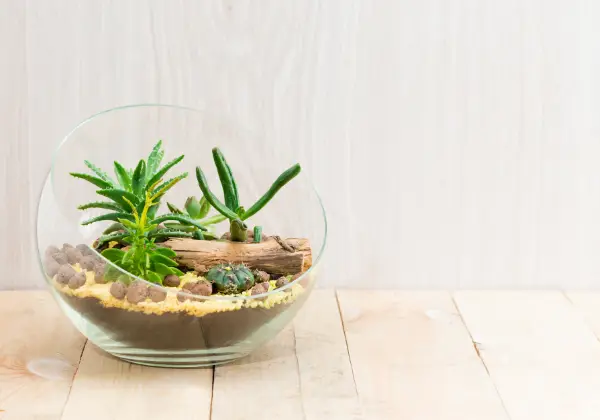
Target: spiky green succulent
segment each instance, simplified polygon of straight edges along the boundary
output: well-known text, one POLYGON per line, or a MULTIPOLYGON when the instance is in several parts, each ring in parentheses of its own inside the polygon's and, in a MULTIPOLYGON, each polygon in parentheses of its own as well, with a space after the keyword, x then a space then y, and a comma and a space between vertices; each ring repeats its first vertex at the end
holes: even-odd
POLYGON ((127 250, 115 248, 108 248, 101 252, 103 256, 125 271, 154 283, 161 284, 165 276, 173 274, 180 276, 184 274, 177 268, 178 264, 172 259, 177 255, 172 249, 158 247, 155 243, 156 239, 166 235, 170 237, 175 236, 192 236, 187 232, 180 232, 169 229, 160 229, 159 224, 164 216, 152 219, 149 216, 149 212, 163 192, 159 187, 151 186, 145 193, 144 204, 140 213, 131 200, 125 199, 130 206, 134 221, 121 218, 117 220, 123 225, 123 230, 111 233, 100 238, 99 242, 118 240, 123 242, 128 246, 127 250))
POLYGON ((213 148, 212 152, 215 165, 216 166, 223 191, 225 203, 221 202, 212 192, 209 187, 203 171, 200 167, 196 167, 196 175, 199 186, 207 202, 230 221, 230 238, 233 241, 244 242, 247 240, 247 226, 244 221, 259 212, 274 196, 280 189, 300 173, 301 169, 300 165, 296 164, 285 171, 278 177, 265 194, 261 197, 247 210, 239 204, 239 197, 236 183, 230 167, 221 151, 217 148, 213 148))
POLYGON ((215 266, 210 269, 205 278, 212 283, 217 291, 228 294, 235 293, 239 293, 250 289, 255 283, 255 279, 253 274, 249 268, 242 264, 220 264, 215 266))
MULTIPOLYGON (((114 170, 117 181, 113 180, 110 176, 92 163, 86 160, 85 164, 95 175, 72 172, 71 176, 88 181, 99 188, 96 193, 111 200, 109 201, 100 201, 83 204, 77 208, 83 210, 95 208, 109 210, 109 212, 84 221, 82 225, 103 221, 112 221, 116 223, 107 229, 105 233, 123 228, 120 219, 134 221, 133 210, 134 207, 140 215, 144 206, 146 196, 153 188, 154 200, 153 205, 148 211, 148 217, 154 219, 159 206, 161 198, 169 189, 187 176, 187 172, 165 181, 161 182, 164 176, 169 170, 183 159, 183 154, 160 167, 164 154, 162 147, 162 141, 158 141, 148 156, 147 160, 141 159, 135 169, 127 170, 118 162, 114 161, 114 170)), ((160 221, 174 220, 184 225, 199 225, 196 221, 184 215, 171 213, 161 216, 160 221)))

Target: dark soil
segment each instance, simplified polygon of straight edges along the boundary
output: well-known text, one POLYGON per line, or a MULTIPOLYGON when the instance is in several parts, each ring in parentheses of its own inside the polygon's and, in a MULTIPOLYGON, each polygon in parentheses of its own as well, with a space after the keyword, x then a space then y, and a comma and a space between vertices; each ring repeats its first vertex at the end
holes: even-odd
POLYGON ((274 329, 278 332, 293 316, 295 311, 291 310, 279 318, 277 317, 295 304, 299 308, 310 293, 306 290, 290 303, 275 305, 269 309, 261 308, 243 308, 238 310, 212 313, 199 317, 183 313, 148 314, 117 308, 104 307, 96 298, 87 297, 83 298, 61 294, 64 301, 76 311, 102 331, 110 338, 128 347, 155 350, 215 349, 235 345, 247 340, 262 327, 274 329), (277 318, 277 322, 269 323, 277 318))

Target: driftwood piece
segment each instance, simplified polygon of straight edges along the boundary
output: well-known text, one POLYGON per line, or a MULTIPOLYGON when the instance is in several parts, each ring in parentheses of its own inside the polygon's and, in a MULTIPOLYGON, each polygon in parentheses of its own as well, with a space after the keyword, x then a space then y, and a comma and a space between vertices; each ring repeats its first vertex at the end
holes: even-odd
POLYGON ((261 243, 240 243, 225 241, 216 241, 198 240, 186 238, 173 238, 163 243, 163 245, 172 249, 177 253, 176 259, 180 264, 192 269, 197 269, 201 267, 209 268, 217 264, 226 262, 245 263, 251 268, 261 270, 273 274, 287 275, 305 271, 312 265, 312 254, 309 240, 304 238, 291 238, 285 239, 285 243, 290 247, 286 250, 275 238, 270 237, 261 243))

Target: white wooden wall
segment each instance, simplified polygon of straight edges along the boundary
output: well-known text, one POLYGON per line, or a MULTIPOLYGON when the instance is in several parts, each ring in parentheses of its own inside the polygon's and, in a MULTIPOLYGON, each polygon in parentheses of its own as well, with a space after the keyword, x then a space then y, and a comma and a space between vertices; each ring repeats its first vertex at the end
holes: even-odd
POLYGON ((37 196, 55 145, 78 121, 98 111, 127 103, 156 102, 206 107, 233 115, 251 129, 259 129, 282 155, 296 157, 313 176, 325 200, 330 220, 330 237, 321 284, 372 287, 595 287, 600 284, 600 70, 599 3, 593 0, 432 0, 372 1, 347 0, 267 1, 0 0, 0 156, 2 160, 1 205, 0 288, 29 288, 43 285, 34 256, 33 228, 37 196))

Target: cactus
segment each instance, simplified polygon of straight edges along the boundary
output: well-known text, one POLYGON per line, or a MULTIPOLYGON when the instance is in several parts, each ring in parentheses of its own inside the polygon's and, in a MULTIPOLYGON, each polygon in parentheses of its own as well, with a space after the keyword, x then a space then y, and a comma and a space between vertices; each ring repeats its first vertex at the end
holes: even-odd
POLYGON ((226 293, 239 293, 249 289, 255 284, 255 279, 253 274, 248 267, 242 264, 222 264, 212 267, 207 274, 206 277, 214 286, 218 292, 226 293))
POLYGON ((210 205, 230 221, 230 238, 232 241, 245 242, 247 239, 247 225, 243 222, 258 212, 267 204, 280 189, 300 173, 301 169, 299 164, 294 165, 280 175, 271 186, 267 192, 261 197, 247 210, 239 204, 239 199, 237 185, 233 176, 231 169, 227 163, 223 154, 217 147, 212 149, 213 159, 219 175, 224 195, 225 203, 221 202, 212 192, 209 187, 203 171, 200 167, 196 167, 196 175, 199 186, 204 196, 210 205))

